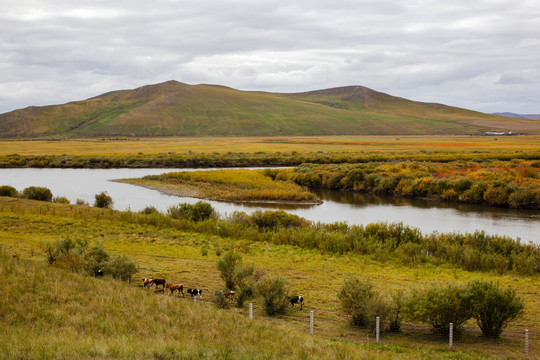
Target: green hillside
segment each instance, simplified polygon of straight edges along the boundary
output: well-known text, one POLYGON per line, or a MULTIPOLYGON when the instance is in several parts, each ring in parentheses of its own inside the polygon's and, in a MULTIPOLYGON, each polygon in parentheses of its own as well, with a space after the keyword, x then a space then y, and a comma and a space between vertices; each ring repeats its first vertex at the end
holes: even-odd
POLYGON ((82 101, 71 102, 63 105, 24 108, 0 115, 0 138, 132 136, 267 136, 302 135, 336 135, 481 134, 487 131, 506 131, 540 133, 540 123, 534 120, 512 119, 441 105, 416 102, 378 92, 359 86, 353 86, 293 94, 286 94, 242 91, 215 85, 189 85, 174 81, 145 86, 132 90, 115 91, 82 101))

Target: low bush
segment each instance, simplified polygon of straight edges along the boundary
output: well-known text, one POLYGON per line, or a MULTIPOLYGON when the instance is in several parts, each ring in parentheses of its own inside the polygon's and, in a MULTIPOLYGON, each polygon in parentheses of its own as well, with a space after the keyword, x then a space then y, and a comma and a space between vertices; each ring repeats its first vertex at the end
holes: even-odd
POLYGON ((263 298, 263 307, 267 315, 274 316, 285 313, 289 302, 288 299, 287 284, 284 278, 278 277, 265 277, 259 281, 256 286, 256 293, 263 298))
POLYGON ((208 203, 201 201, 194 204, 189 204, 185 203, 174 206, 171 206, 168 210, 168 215, 175 219, 182 219, 182 218, 197 222, 203 221, 217 216, 215 211, 212 206, 208 203))
POLYGON ((473 281, 467 284, 467 289, 471 300, 473 315, 484 336, 493 337, 499 337, 502 331, 511 321, 515 319, 523 313, 524 305, 520 297, 517 296, 515 290, 510 288, 502 289, 496 284, 490 281, 473 281))
POLYGON ((225 283, 225 287, 229 290, 235 290, 237 282, 237 271, 242 261, 241 255, 237 254, 234 250, 230 250, 224 254, 222 258, 217 261, 217 267, 220 272, 221 277, 225 283))
POLYGON ((52 199, 53 204, 54 203, 66 204, 70 204, 69 198, 68 200, 67 197, 63 196, 57 196, 52 199))
POLYGON ((399 312, 392 314, 392 304, 383 296, 374 290, 373 284, 355 277, 350 277, 345 280, 338 296, 341 302, 344 312, 351 316, 352 324, 361 328, 375 329, 376 321, 376 317, 380 318, 381 329, 390 329, 393 322, 392 329, 399 330, 400 324, 399 312))
POLYGON ((38 187, 32 186, 24 189, 22 193, 22 197, 29 199, 42 201, 46 201, 50 202, 51 201, 53 196, 51 191, 47 188, 43 187, 38 187))
POLYGON ((112 259, 101 244, 89 245, 88 241, 80 239, 72 239, 69 237, 46 245, 44 249, 48 263, 56 266, 76 272, 88 274, 94 276, 108 275, 123 280, 131 280, 131 276, 137 272, 137 265, 125 256, 118 256, 112 259))
POLYGON ((108 192, 103 192, 95 195, 95 198, 94 207, 103 208, 112 208, 113 204, 113 200, 112 199, 107 193, 108 192))
POLYGON ((453 322, 454 332, 458 337, 461 333, 463 324, 473 316, 473 309, 471 305, 471 298, 468 292, 462 287, 452 284, 438 284, 422 289, 413 289, 404 303, 404 308, 407 315, 412 319, 427 323, 431 325, 434 332, 443 336, 447 336, 449 331, 449 324, 453 322))
POLYGON ((14 187, 7 185, 2 185, 4 186, 0 186, 0 196, 13 197, 18 197, 19 193, 18 192, 14 187))

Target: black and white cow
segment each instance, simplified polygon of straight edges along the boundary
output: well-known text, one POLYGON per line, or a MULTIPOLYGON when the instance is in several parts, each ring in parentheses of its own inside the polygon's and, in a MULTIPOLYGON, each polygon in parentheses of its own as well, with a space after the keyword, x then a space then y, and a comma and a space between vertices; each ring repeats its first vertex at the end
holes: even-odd
POLYGON ((202 299, 202 290, 200 289, 187 289, 187 293, 189 293, 192 297, 197 296, 199 296, 200 299, 202 299))
POLYGON ((295 296, 291 298, 290 299, 290 303, 291 307, 295 308, 295 304, 299 304, 300 306, 300 310, 302 310, 303 306, 303 302, 304 300, 302 296, 295 296))

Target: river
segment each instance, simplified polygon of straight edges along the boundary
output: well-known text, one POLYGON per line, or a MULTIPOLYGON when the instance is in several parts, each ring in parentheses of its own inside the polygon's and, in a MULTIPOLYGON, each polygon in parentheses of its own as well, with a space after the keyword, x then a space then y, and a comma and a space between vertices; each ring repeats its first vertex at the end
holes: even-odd
MULTIPOLYGON (((523 242, 533 242, 540 245, 540 211, 477 206, 424 200, 399 198, 366 194, 330 191, 319 191, 318 195, 324 201, 322 205, 294 207, 289 206, 241 204, 207 201, 222 215, 236 211, 251 213, 257 210, 274 209, 280 208, 313 221, 326 223, 341 222, 362 225, 375 222, 402 222, 406 225, 417 227, 424 233, 439 232, 473 232, 477 230, 483 230, 490 234, 505 235, 523 242)), ((148 175, 174 171, 192 171, 201 169, 50 169, 19 168, 15 169, 0 169, 0 185, 10 185, 21 191, 28 186, 41 186, 49 188, 55 196, 66 196, 73 204, 78 198, 93 204, 95 194, 105 191, 112 197, 115 209, 137 211, 151 205, 164 213, 170 206, 180 203, 194 203, 200 199, 178 197, 162 194, 156 191, 132 185, 109 181, 115 179, 140 177, 148 175)))

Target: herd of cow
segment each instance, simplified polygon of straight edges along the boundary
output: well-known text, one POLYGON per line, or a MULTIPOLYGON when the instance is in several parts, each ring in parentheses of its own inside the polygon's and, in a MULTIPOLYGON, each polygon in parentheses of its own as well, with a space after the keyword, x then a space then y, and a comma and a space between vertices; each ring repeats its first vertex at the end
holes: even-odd
MULTIPOLYGON (((155 286, 157 292, 164 292, 167 287, 173 296, 177 290, 179 297, 181 293, 183 298, 185 297, 183 284, 168 283, 165 279, 159 278, 154 279, 150 278, 143 278, 143 288, 150 288, 155 286), (157 288, 161 285, 162 289, 157 288)), ((300 310, 302 310, 304 300, 302 296, 295 296, 290 299, 290 304, 294 309, 296 304, 300 305, 300 310)), ((198 297, 202 300, 202 290, 200 289, 190 288, 185 291, 193 297, 198 297)), ((228 291, 221 294, 230 299, 230 302, 234 301, 235 291, 228 291)))

